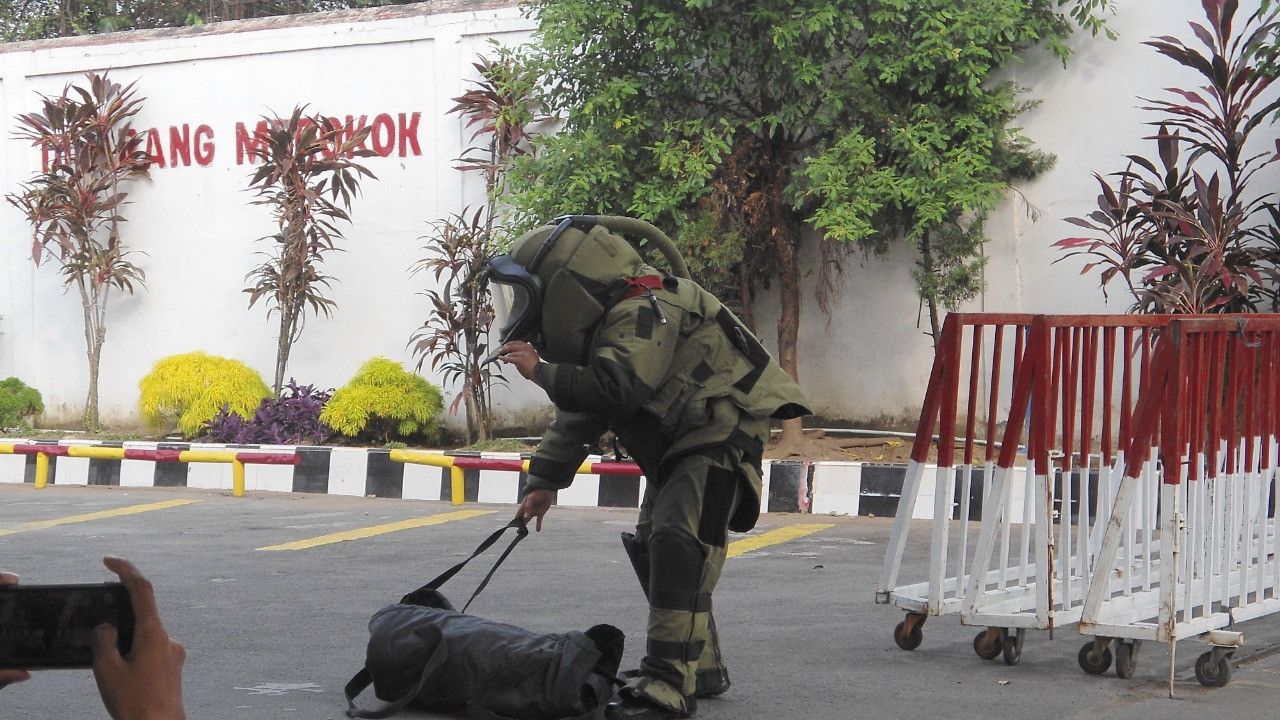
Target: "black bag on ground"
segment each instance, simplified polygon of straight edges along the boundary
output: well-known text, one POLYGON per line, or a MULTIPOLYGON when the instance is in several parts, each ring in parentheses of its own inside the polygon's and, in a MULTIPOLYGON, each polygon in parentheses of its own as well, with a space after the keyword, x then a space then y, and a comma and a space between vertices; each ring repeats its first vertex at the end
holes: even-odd
POLYGON ((470 557, 372 617, 365 667, 345 686, 349 718, 387 718, 407 706, 440 712, 464 712, 473 720, 584 720, 600 718, 612 694, 623 651, 624 633, 611 625, 597 625, 584 632, 539 634, 518 627, 465 614, 470 603, 483 590, 498 567, 529 531, 518 518, 489 536, 470 557), (506 529, 515 527, 518 533, 459 613, 437 589, 470 561, 493 545, 506 529), (354 699, 371 684, 384 706, 369 710, 358 710, 354 699))

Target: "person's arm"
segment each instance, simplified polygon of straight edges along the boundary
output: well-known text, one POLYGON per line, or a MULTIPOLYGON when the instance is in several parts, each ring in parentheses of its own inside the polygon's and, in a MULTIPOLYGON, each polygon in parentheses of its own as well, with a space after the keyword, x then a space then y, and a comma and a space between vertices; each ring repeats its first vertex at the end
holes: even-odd
POLYGON ((595 442, 608 426, 605 418, 557 410, 555 416, 530 460, 528 478, 522 492, 522 502, 518 516, 526 520, 537 518, 535 530, 540 531, 543 517, 550 508, 555 491, 569 487, 578 468, 589 454, 588 445, 595 442))
POLYGON ((563 363, 538 363, 532 369, 535 380, 545 391, 558 408, 573 412, 619 418, 627 417, 642 408, 665 378, 679 343, 683 315, 678 308, 665 304, 661 319, 646 298, 633 298, 620 303, 609 311, 596 335, 593 352, 586 366, 563 363))
MULTIPOLYGON (((30 678, 30 672, 24 669, 0 669, 0 689, 14 683, 22 682, 30 678)), ((12 573, 0 572, 0 586, 16 585, 19 581, 19 577, 12 573)))
POLYGON ((106 557, 102 561, 106 567, 117 574, 130 594, 135 620, 132 648, 127 658, 120 656, 116 645, 117 635, 114 626, 104 624, 95 629, 93 639, 93 671, 104 705, 113 720, 186 720, 182 699, 182 667, 185 660, 185 648, 168 636, 158 612, 152 585, 131 562, 120 558, 106 557))

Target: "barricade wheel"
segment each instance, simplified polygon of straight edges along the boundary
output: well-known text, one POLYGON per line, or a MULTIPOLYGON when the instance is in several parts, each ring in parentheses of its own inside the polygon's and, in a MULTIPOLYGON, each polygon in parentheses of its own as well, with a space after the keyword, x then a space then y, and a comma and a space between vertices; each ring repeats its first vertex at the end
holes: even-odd
POLYGON ((923 637, 922 628, 918 622, 908 634, 906 631, 906 621, 902 621, 896 627, 894 633, 894 638, 895 642, 901 649, 910 651, 916 649, 921 645, 923 637))
POLYGON ((1137 663, 1137 646, 1136 642, 1118 641, 1116 649, 1115 663, 1116 675, 1122 679, 1129 679, 1135 676, 1137 663))
POLYGON ((1214 653, 1210 651, 1200 655, 1195 664, 1195 674, 1198 681, 1206 687, 1223 687, 1229 683, 1232 673, 1232 666, 1229 655, 1224 654, 1216 663, 1214 659, 1214 653))
POLYGON ((1088 641, 1082 647, 1078 655, 1078 661, 1081 668, 1087 673, 1094 675, 1104 674, 1111 666, 1113 658, 1110 648, 1104 648, 1100 655, 1094 655, 1094 641, 1088 641))
POLYGON ((1016 665, 1020 660, 1022 653, 1026 632, 1024 628, 1018 628, 1013 638, 1010 638, 1008 629, 1002 629, 1001 636, 1003 659, 1006 665, 1011 666, 1016 665))
POLYGON ((973 643, 973 647, 976 654, 981 658, 985 660, 993 660, 1001 654, 1003 647, 1000 634, 993 634, 990 641, 986 640, 988 632, 984 630, 979 632, 975 637, 973 643))

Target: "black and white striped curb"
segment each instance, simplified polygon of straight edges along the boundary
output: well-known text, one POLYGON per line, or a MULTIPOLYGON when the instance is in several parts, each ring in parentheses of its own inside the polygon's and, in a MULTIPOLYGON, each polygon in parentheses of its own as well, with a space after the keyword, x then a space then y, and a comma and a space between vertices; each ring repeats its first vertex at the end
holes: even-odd
MULTIPOLYGON (((390 461, 388 449, 277 445, 232 445, 172 442, 127 442, 65 440, 40 441, 36 444, 105 446, 155 450, 249 450, 300 454, 299 465, 246 465, 246 490, 434 500, 451 500, 451 481, 449 469, 390 461)), ((907 466, 840 461, 765 460, 762 511, 890 517, 896 513, 907 466)), ((222 464, 93 459, 51 456, 48 483, 60 485, 88 485, 134 487, 186 487, 204 489, 231 489, 231 466, 222 464)), ((556 504, 564 506, 637 508, 643 495, 646 479, 634 476, 577 474, 572 486, 557 493, 556 504)), ((523 481, 522 473, 490 470, 465 470, 463 478, 466 502, 516 504, 523 481)), ((0 483, 31 483, 35 480, 35 455, 0 455, 0 483)), ((933 482, 925 481, 912 516, 927 520, 933 513, 933 482)), ((974 483, 971 489, 970 517, 977 520, 981 507, 981 483, 974 483)), ((483 453, 486 458, 519 459, 519 453, 483 453)), ((960 505, 959 489, 952 507, 960 505)), ((18 439, 5 439, 0 442, 30 442, 18 439)), ((927 465, 924 477, 934 477, 927 465)))

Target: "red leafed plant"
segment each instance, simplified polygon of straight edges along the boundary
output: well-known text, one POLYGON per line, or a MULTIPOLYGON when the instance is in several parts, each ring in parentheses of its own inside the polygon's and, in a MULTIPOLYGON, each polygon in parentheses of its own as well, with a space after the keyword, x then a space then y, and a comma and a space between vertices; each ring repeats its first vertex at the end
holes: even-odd
POLYGON ((495 316, 484 271, 490 257, 509 239, 500 217, 504 175, 512 159, 527 152, 530 125, 541 121, 533 73, 516 61, 510 49, 495 47, 499 56, 493 60, 482 58, 472 66, 480 73, 474 88, 454 99, 456 104, 449 112, 466 118, 465 127, 474 129, 470 140, 477 143, 466 148, 454 167, 463 172, 480 172, 484 178, 486 203, 473 212, 469 208, 434 223, 423 247, 427 255, 413 266, 413 272, 429 273, 438 287, 422 293, 429 301, 430 315, 408 340, 420 370, 429 361, 432 370, 443 372, 446 382, 461 384, 458 394, 449 407, 452 413, 465 406, 468 442, 485 441, 492 436, 491 386, 504 381, 494 365, 484 362, 489 352, 489 331, 495 316))
POLYGON ((270 206, 278 231, 263 238, 274 246, 262 264, 245 277, 255 284, 243 290, 249 294, 249 307, 262 298, 279 317, 279 331, 273 388, 277 396, 281 392, 291 348, 301 334, 308 310, 329 316, 337 306, 324 292, 333 279, 321 271, 326 254, 335 250, 343 235, 336 221, 350 222, 349 213, 353 196, 359 192, 360 178, 376 179, 368 169, 351 159, 374 154, 363 146, 371 130, 367 127, 348 132, 341 122, 321 115, 305 115, 305 106, 297 106, 289 118, 265 118, 249 150, 254 160, 262 163, 252 176, 248 187, 257 193, 253 204, 270 206))
POLYGON ((144 100, 135 96, 134 84, 123 86, 110 80, 106 74, 87 73, 88 86, 68 85, 58 97, 42 97, 42 111, 18 115, 17 138, 27 140, 48 159, 47 166, 5 199, 24 214, 33 232, 32 257, 38 266, 49 256, 59 263, 64 285, 77 288, 82 303, 89 374, 89 384, 84 416, 86 430, 99 430, 98 391, 100 359, 107 332, 107 314, 113 289, 132 294, 135 283, 144 283, 145 272, 130 260, 122 238, 123 209, 128 194, 122 189, 128 182, 148 176, 148 160, 141 135, 131 132, 131 125, 144 100))
POLYGON ((1280 276, 1280 232, 1276 231, 1280 212, 1272 194, 1250 194, 1248 184, 1258 171, 1277 159, 1276 148, 1250 149, 1250 135, 1280 108, 1280 99, 1263 99, 1275 78, 1273 37, 1280 29, 1276 10, 1258 9, 1242 26, 1233 25, 1239 3, 1228 0, 1204 0, 1207 24, 1191 22, 1191 29, 1204 48, 1204 53, 1169 35, 1144 43, 1203 76, 1209 84, 1196 89, 1166 88, 1176 99, 1147 100, 1144 108, 1164 115, 1155 123, 1158 161, 1130 154, 1128 169, 1105 177, 1095 174, 1101 190, 1096 211, 1066 221, 1092 231, 1091 236, 1063 238, 1054 245, 1066 251, 1061 259, 1084 254, 1089 260, 1080 273, 1099 270, 1102 288, 1119 276, 1135 298, 1132 311, 1155 313, 1209 313, 1257 311, 1278 302, 1276 281, 1280 276))

